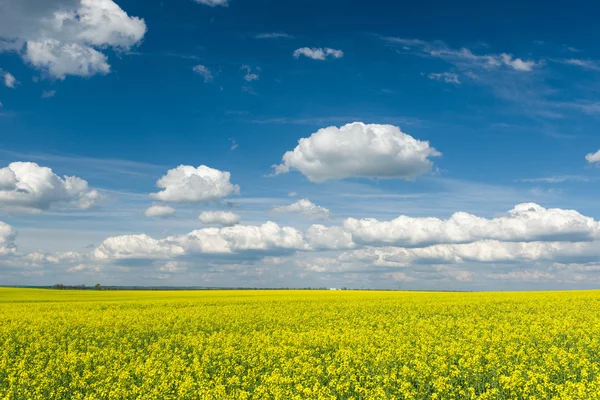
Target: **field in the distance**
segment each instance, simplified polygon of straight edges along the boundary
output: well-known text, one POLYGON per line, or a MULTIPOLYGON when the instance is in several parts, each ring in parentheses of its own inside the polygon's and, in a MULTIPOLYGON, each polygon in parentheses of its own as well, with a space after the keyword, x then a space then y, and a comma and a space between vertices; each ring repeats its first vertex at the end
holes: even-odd
POLYGON ((474 293, 432 293, 320 291, 97 291, 61 291, 0 288, 0 399, 376 399, 450 399, 469 398, 492 399, 591 399, 600 397, 600 292, 474 293))

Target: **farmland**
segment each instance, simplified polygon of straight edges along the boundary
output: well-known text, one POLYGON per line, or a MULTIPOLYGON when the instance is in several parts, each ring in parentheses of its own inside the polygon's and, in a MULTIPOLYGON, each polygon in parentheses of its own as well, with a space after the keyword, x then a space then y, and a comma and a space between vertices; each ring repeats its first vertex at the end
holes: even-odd
POLYGON ((62 291, 27 289, 0 289, 0 399, 371 399, 499 399, 528 398, 589 399, 600 398, 600 291, 509 293, 435 293, 340 291, 62 291))

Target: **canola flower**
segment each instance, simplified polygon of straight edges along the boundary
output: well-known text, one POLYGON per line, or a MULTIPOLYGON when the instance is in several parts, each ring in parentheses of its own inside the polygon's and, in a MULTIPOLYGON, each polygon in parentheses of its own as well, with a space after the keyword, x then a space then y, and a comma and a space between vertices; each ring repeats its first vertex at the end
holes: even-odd
POLYGON ((19 289, 0 289, 0 399, 411 399, 600 399, 600 292, 472 293, 448 293, 285 291, 93 292, 19 289))

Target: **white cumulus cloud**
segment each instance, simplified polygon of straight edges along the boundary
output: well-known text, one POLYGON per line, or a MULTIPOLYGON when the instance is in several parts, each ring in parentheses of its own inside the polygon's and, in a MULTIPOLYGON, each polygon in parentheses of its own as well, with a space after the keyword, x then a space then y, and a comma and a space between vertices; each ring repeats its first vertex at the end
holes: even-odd
POLYGON ((103 241, 103 243, 94 250, 93 255, 96 259, 103 260, 136 259, 160 259, 173 257, 184 254, 184 250, 181 247, 163 240, 154 239, 149 236, 144 234, 138 235, 127 235, 109 238, 103 241))
POLYGON ((146 26, 144 20, 137 17, 131 17, 112 0, 51 0, 45 1, 25 0, 4 0, 0 5, 0 38, 9 44, 11 49, 18 52, 29 64, 45 71, 54 78, 63 79, 68 75, 89 76, 108 73, 110 69, 104 50, 110 47, 118 51, 126 51, 140 43, 146 32, 146 26))
POLYGON ((326 208, 316 205, 307 199, 302 199, 294 203, 286 206, 279 206, 275 207, 270 211, 278 213, 299 213, 304 216, 313 219, 330 219, 330 210, 326 208))
POLYGON ((590 163, 600 163, 600 150, 598 150, 598 151, 594 153, 590 153, 585 156, 586 161, 587 161, 590 163))
POLYGON ((46 39, 27 43, 25 58, 33 65, 42 69, 46 69, 49 74, 60 79, 64 79, 68 75, 72 75, 88 77, 97 74, 106 74, 110 72, 110 66, 107 61, 107 56, 93 48, 75 43, 69 43, 65 44, 53 39, 46 39))
POLYGON ((342 58, 344 54, 342 50, 340 50, 329 48, 312 48, 304 47, 296 49, 293 53, 293 56, 297 59, 302 56, 316 60, 324 60, 330 57, 337 59, 342 58))
POLYGON ((236 254, 246 252, 265 252, 279 250, 300 250, 306 248, 301 231, 290 227, 281 227, 273 222, 267 222, 261 225, 238 225, 220 228, 207 228, 193 231, 185 235, 170 236, 164 239, 155 239, 145 234, 120 236, 108 238, 93 251, 93 257, 99 260, 142 259, 168 259, 180 256, 189 256, 203 254, 236 254))
POLYGON ((166 175, 161 178, 157 181, 157 187, 164 190, 157 193, 150 194, 152 198, 166 202, 197 203, 217 200, 230 195, 239 193, 239 186, 235 185, 230 182, 230 173, 228 172, 215 169, 202 165, 196 168, 192 166, 181 165, 176 168, 169 170, 166 175))
MULTIPOLYGON (((344 221, 343 231, 351 237, 351 242, 346 242, 351 248, 355 244, 378 246, 392 245, 406 247, 423 247, 436 244, 451 244, 470 243, 482 240, 495 240, 505 242, 562 241, 567 242, 592 241, 600 238, 600 223, 573 210, 555 209, 547 209, 533 203, 524 203, 516 206, 504 216, 491 219, 482 218, 465 212, 458 212, 445 220, 430 217, 420 218, 401 216, 391 221, 379 221, 375 219, 360 219, 349 218, 344 221)), ((329 229, 320 229, 320 241, 325 244, 330 235, 339 235, 336 231, 329 232, 329 229)))
MULTIPOLYGON (((407 266, 413 263, 434 264, 463 263, 467 262, 484 263, 504 263, 550 261, 560 261, 591 257, 597 259, 600 254, 598 247, 598 242, 504 242, 493 240, 484 240, 465 244, 444 244, 418 248, 404 248, 394 247, 361 249, 356 251, 368 252, 378 255, 379 262, 374 265, 382 265, 382 260, 395 263, 399 266, 407 266)), ((346 257, 350 260, 357 255, 350 252, 346 257)))
POLYGON ((89 188, 87 181, 75 176, 58 177, 49 167, 43 167, 31 162, 14 162, 5 167, 0 169, 0 207, 4 207, 24 210, 35 211, 47 210, 54 205, 66 205, 71 204, 83 209, 88 209, 94 206, 102 197, 98 191, 89 188))
POLYGON ((289 227, 281 227, 277 224, 269 221, 261 225, 238 225, 221 228, 208 228, 194 231, 184 236, 169 237, 168 240, 178 244, 190 252, 213 253, 235 253, 245 251, 262 251, 280 249, 297 250, 305 248, 303 236, 299 230, 289 227))
POLYGON ((175 213, 175 209, 167 205, 155 204, 145 210, 145 216, 153 218, 167 218, 171 216, 175 213))
POLYGON ((232 226, 238 224, 241 219, 239 215, 232 212, 216 211, 208 211, 206 212, 202 212, 198 218, 203 224, 211 225, 216 224, 226 226, 232 226))
POLYGON ((285 153, 281 164, 274 166, 276 174, 286 173, 293 169, 297 170, 314 182, 351 177, 411 179, 429 171, 433 164, 429 158, 442 155, 426 141, 420 141, 403 132, 397 127, 391 125, 365 124, 361 122, 355 122, 338 128, 333 126, 321 129, 307 138, 300 139, 297 147, 293 150, 285 153))

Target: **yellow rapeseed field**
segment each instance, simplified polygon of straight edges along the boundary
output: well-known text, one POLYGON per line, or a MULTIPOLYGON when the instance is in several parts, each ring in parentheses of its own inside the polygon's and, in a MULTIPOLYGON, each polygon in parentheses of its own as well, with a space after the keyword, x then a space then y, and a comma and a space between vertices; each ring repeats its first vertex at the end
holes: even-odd
POLYGON ((0 399, 429 399, 600 399, 600 292, 472 293, 355 292, 351 291, 187 291, 161 292, 63 291, 16 289, 0 289, 0 399))

